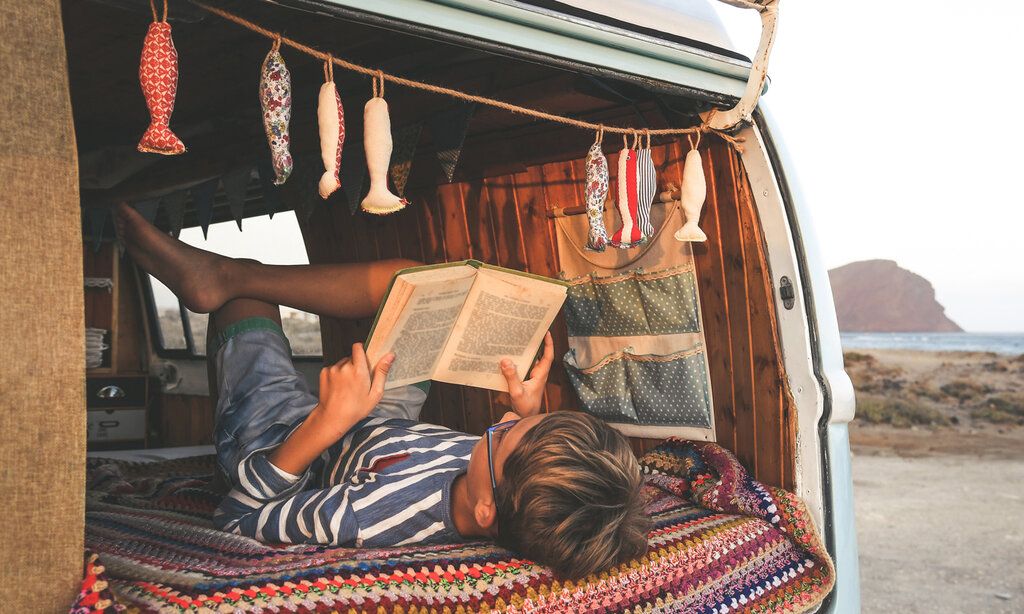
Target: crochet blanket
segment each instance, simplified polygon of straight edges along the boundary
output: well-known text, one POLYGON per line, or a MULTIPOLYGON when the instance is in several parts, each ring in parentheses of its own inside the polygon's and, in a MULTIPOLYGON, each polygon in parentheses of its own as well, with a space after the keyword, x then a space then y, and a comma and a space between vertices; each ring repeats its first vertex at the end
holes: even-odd
MULTIPOLYGON (((834 583, 834 568, 803 503, 791 493, 754 482, 732 454, 715 444, 670 440, 644 456, 646 508, 653 520, 648 554, 614 569, 578 582, 558 580, 548 570, 487 542, 381 549, 355 549, 326 546, 268 544, 215 529, 210 519, 222 494, 209 488, 214 471, 213 455, 153 463, 136 463, 95 458, 88 461, 86 540, 91 565, 105 571, 111 599, 88 600, 131 612, 623 612, 804 612, 821 602, 834 583)), ((94 611, 80 600, 72 612, 94 611)))

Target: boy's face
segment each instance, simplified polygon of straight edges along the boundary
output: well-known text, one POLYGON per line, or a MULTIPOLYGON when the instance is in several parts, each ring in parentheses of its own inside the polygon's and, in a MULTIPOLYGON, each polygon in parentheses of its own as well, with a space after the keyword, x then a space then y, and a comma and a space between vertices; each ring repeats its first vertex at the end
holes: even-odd
MULTIPOLYGON (((466 478, 470 497, 475 503, 474 513, 479 524, 496 534, 494 496, 492 490, 488 460, 487 438, 485 434, 474 446, 468 465, 466 478)), ((528 431, 545 418, 546 414, 535 415, 520 419, 518 415, 508 411, 496 424, 519 419, 511 428, 493 433, 491 453, 496 484, 500 485, 503 480, 503 468, 506 460, 528 431)))

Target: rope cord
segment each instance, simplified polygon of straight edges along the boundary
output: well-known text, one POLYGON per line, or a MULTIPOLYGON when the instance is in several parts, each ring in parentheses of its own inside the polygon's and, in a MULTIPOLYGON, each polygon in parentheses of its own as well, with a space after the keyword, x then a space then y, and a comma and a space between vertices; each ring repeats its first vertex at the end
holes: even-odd
POLYGON ((154 0, 150 0, 150 4, 154 22, 162 22, 166 23, 168 14, 168 0, 164 0, 163 5, 163 20, 159 19, 156 6, 154 0))
MULTIPOLYGON (((505 110, 514 113, 588 130, 622 134, 624 138, 631 134, 637 139, 638 130, 633 128, 606 126, 596 123, 579 120, 513 104, 507 102, 405 78, 343 60, 272 31, 225 10, 208 5, 198 0, 189 0, 196 6, 263 36, 272 39, 306 54, 342 68, 376 78, 380 83, 382 93, 384 80, 404 86, 481 104, 505 110)), ((687 128, 672 128, 652 129, 647 131, 648 135, 684 135, 707 133, 714 133, 725 141, 738 148, 738 143, 743 141, 743 137, 735 137, 708 125, 708 120, 719 110, 712 108, 709 116, 701 125, 687 128)))

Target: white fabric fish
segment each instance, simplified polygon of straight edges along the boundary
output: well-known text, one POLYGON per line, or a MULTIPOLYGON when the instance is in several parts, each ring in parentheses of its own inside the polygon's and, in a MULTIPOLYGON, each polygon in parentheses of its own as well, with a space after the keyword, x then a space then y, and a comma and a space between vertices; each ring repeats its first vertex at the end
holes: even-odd
POLYGON ((387 103, 383 97, 373 97, 366 104, 364 110, 364 145, 366 162, 370 180, 370 190, 361 203, 361 208, 368 213, 382 215, 398 211, 405 207, 408 201, 390 192, 387 185, 387 174, 393 147, 390 118, 387 103))
POLYGON ((707 241, 707 236, 698 226, 700 215, 706 196, 707 187, 701 158, 698 149, 694 148, 687 153, 684 162, 683 177, 680 192, 681 207, 685 217, 685 224, 674 234, 674 238, 679 241, 702 242, 707 241))

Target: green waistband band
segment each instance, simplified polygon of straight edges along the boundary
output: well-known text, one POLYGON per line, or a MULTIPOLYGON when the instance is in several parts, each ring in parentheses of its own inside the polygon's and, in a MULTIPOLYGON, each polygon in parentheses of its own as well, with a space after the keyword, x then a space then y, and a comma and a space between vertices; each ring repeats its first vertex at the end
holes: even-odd
POLYGON ((233 323, 223 330, 218 332, 209 343, 207 349, 207 355, 214 357, 221 347, 231 338, 241 333, 256 330, 266 330, 274 332, 281 336, 287 343, 288 341, 281 327, 274 320, 264 317, 249 317, 233 323))

